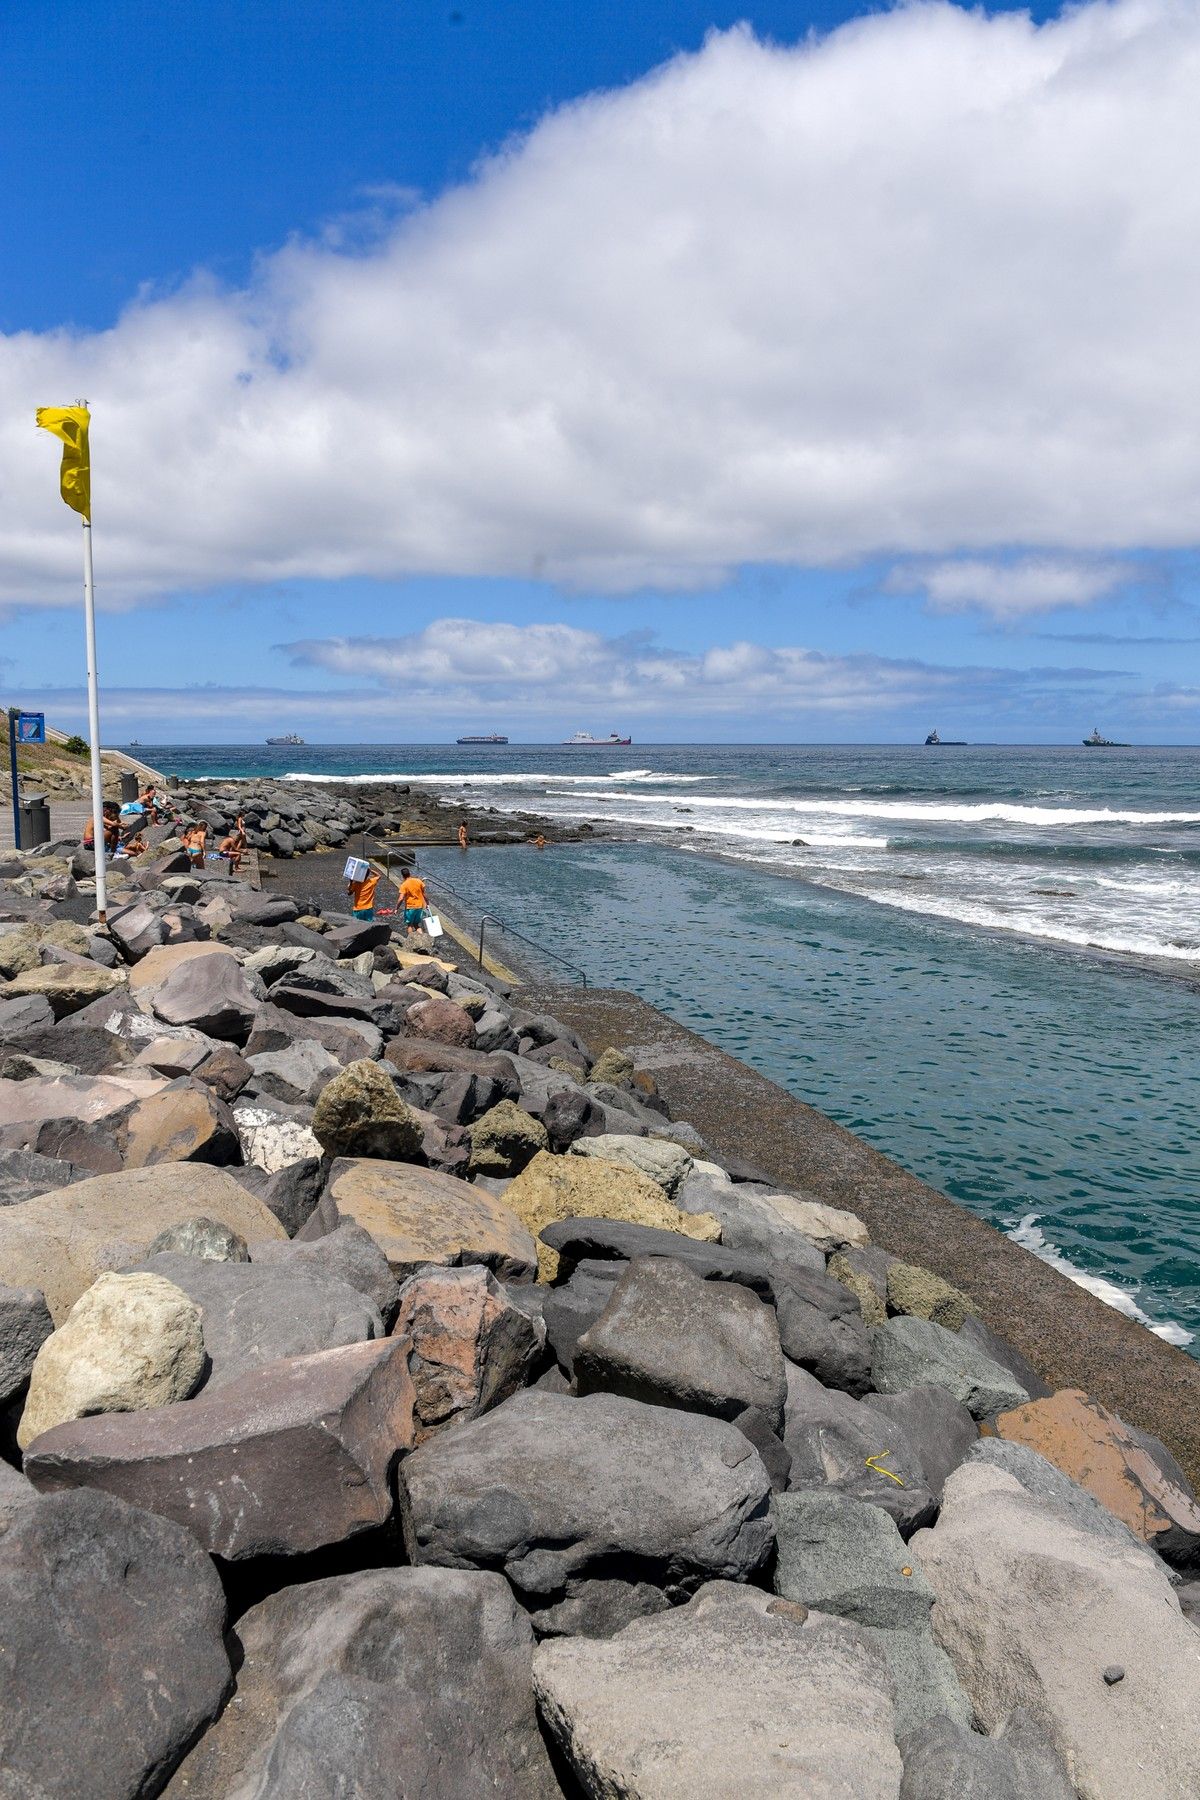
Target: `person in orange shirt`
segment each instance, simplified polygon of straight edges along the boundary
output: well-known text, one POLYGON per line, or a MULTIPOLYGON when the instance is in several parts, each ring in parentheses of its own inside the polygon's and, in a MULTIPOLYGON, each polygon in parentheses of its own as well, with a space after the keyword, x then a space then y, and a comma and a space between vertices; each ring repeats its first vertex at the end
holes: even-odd
POLYGON ((401 885, 399 891, 399 900, 404 912, 404 922, 408 933, 413 934, 422 928, 428 902, 424 885, 421 878, 410 872, 401 885))
POLYGON ((347 891, 352 896, 352 909, 355 919, 370 920, 374 918, 375 897, 380 877, 377 871, 370 869, 367 876, 361 881, 349 883, 347 891))

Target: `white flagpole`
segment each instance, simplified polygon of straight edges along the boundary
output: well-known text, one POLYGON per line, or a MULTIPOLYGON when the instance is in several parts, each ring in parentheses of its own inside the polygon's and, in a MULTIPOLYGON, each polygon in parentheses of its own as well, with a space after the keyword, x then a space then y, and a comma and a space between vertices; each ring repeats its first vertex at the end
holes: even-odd
POLYGON ((86 516, 83 520, 84 586, 86 631, 90 754, 96 891, 96 906, 100 925, 107 922, 105 849, 102 792, 102 784, 93 572, 91 522, 86 516))

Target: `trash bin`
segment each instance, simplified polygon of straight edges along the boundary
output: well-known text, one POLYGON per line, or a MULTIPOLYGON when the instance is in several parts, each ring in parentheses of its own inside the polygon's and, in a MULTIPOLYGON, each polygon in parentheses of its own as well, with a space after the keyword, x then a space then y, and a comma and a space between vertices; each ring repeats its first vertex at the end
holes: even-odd
POLYGON ((136 802, 139 796, 139 783, 137 774, 133 772, 122 772, 120 776, 120 803, 136 802))
POLYGON ((51 838, 50 813, 45 796, 34 796, 20 804, 20 848, 25 851, 49 843, 51 838))

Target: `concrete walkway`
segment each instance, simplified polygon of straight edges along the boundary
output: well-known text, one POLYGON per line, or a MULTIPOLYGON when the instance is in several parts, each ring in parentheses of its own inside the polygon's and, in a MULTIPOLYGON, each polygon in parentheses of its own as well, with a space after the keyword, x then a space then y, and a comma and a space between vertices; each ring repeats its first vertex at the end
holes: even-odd
POLYGON ((847 1130, 634 995, 622 991, 540 986, 524 990, 521 1001, 532 1010, 548 1012, 573 1027, 596 1054, 610 1045, 626 1049, 652 1074, 676 1117, 694 1122, 717 1153, 743 1158, 777 1182, 859 1215, 883 1249, 934 1271, 973 1298, 984 1321, 1020 1351, 1053 1387, 1082 1387, 1127 1421, 1164 1441, 1195 1485, 1200 1486, 1200 1362, 1108 1306, 937 1190, 931 1188, 847 1130))

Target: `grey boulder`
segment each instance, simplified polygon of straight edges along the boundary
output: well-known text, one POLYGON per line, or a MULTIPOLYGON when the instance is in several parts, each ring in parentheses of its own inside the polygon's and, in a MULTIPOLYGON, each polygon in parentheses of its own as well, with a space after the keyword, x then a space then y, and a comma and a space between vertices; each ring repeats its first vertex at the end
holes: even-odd
POLYGON ((86 1178, 90 1171, 79 1169, 71 1163, 29 1149, 0 1149, 0 1206, 13 1205, 65 1186, 76 1180, 86 1178))
POLYGON ((774 1433, 781 1429, 787 1388, 784 1360, 774 1310, 738 1283, 707 1281, 682 1263, 658 1257, 640 1257, 630 1263, 614 1287, 604 1311, 576 1343, 572 1365, 578 1393, 606 1392, 731 1420, 748 1408, 759 1414, 774 1433))
POLYGON ((38 1350, 55 1329, 42 1291, 34 1288, 17 1288, 0 1284, 0 1408, 8 1406, 26 1387, 38 1350))
POLYGON ((601 1315, 627 1265, 620 1261, 588 1261, 578 1263, 569 1279, 550 1288, 542 1287, 543 1298, 541 1310, 547 1333, 547 1343, 561 1368, 568 1376, 572 1374, 575 1351, 579 1339, 601 1315))
POLYGON ((610 1640, 580 1637, 543 1642, 534 1655, 534 1682, 542 1715, 585 1794, 634 1800, 677 1800, 683 1796, 771 1800, 783 1794, 822 1800, 896 1800, 901 1775, 888 1668, 880 1651, 849 1623, 814 1613, 754 1590, 713 1581, 686 1606, 638 1620, 610 1640))
POLYGON ((292 1102, 312 1102, 341 1067, 339 1059, 314 1038, 299 1037, 284 1049, 252 1055, 248 1059, 255 1086, 259 1093, 292 1102))
POLYGON ((969 1725, 972 1713, 947 1656, 934 1641, 929 1617, 934 1594, 889 1516, 881 1508, 826 1491, 779 1495, 774 1503, 777 1540, 776 1590, 785 1598, 851 1620, 865 1629, 887 1656, 895 1685, 898 1733, 915 1729, 931 1718, 944 1715, 969 1725))
POLYGON ((858 1396, 865 1394, 872 1384, 871 1342, 856 1298, 843 1286, 820 1272, 795 1265, 774 1270, 775 1302, 782 1345, 788 1360, 813 1373, 822 1384, 858 1396))
POLYGON ((1014 1477, 1030 1495, 1078 1528, 1096 1535, 1120 1547, 1140 1550, 1162 1566, 1157 1553, 1119 1518, 1090 1493, 1042 1455, 1025 1445, 998 1438, 980 1438, 971 1450, 968 1462, 1000 1470, 1014 1477))
POLYGON ((546 1225, 538 1236, 558 1254, 557 1280, 567 1281, 580 1262, 598 1260, 631 1261, 637 1257, 665 1257, 674 1260, 703 1278, 738 1282, 770 1302, 775 1293, 771 1270, 762 1257, 685 1237, 679 1233, 623 1221, 583 1217, 573 1217, 546 1225))
POLYGON ((241 1043, 248 1036, 259 1002, 234 955, 217 953, 192 957, 178 965, 152 992, 151 1003, 156 1017, 171 1025, 193 1027, 212 1037, 241 1043))
POLYGON ((249 1254, 245 1239, 221 1222, 205 1216, 198 1215, 167 1226, 146 1247, 147 1258, 170 1252, 214 1262, 248 1262, 249 1254))
POLYGON ((1075 1800, 1075 1788, 1068 1779, 1047 1734, 1030 1713, 1017 1708, 997 1735, 988 1738, 959 1724, 942 1714, 899 1739, 905 1767, 898 1800, 1075 1800))
POLYGON ((395 1800, 398 1795, 424 1796, 424 1800, 490 1800, 498 1794, 552 1800, 559 1792, 538 1727, 531 1675, 533 1636, 505 1581, 497 1574, 429 1568, 375 1569, 284 1588, 245 1613, 236 1628, 241 1655, 236 1698, 183 1764, 167 1796, 222 1796, 222 1800, 293 1800, 339 1795, 356 1800, 395 1800))
POLYGON ((276 1267, 284 1272, 335 1280, 348 1285, 372 1303, 379 1310, 385 1329, 390 1331, 398 1310, 400 1289, 383 1252, 368 1231, 347 1217, 325 1236, 309 1241, 265 1244, 256 1249, 254 1264, 276 1267))
POLYGON ((1016 1706, 1026 1706, 1049 1730, 1071 1781, 1081 1795, 1143 1800, 1194 1793, 1200 1757, 1200 1637, 1183 1616, 1166 1574, 1152 1558, 1077 1527, 1031 1496, 1011 1474, 971 1460, 949 1477, 937 1528, 917 1534, 910 1545, 935 1593, 934 1626, 985 1731, 996 1732, 1016 1706), (1119 1664, 1126 1677, 1110 1687, 1104 1673, 1119 1664))
POLYGON ((902 1430, 866 1405, 837 1390, 825 1389, 812 1375, 789 1364, 783 1440, 792 1460, 788 1491, 828 1488, 884 1508, 905 1537, 935 1518, 937 1503, 926 1481, 918 1455, 902 1430))
POLYGON ((883 1395, 927 1384, 943 1388, 968 1409, 975 1420, 987 1419, 1004 1410, 1025 1404, 1029 1396, 1008 1371, 961 1336, 925 1319, 904 1316, 891 1319, 872 1333, 872 1385, 883 1395))
POLYGON ((758 1456, 737 1428, 709 1417, 670 1411, 605 1393, 578 1399, 528 1389, 481 1418, 428 1440, 403 1461, 398 1473, 401 1518, 410 1561, 451 1566, 501 1568, 520 1593, 549 1598, 562 1592, 573 1578, 635 1567, 640 1577, 677 1598, 711 1577, 747 1579, 761 1567, 772 1545, 768 1477, 758 1456))
POLYGON ((978 1440, 978 1430, 969 1412, 943 1387, 922 1386, 898 1391, 893 1394, 868 1394, 863 1402, 901 1432, 915 1453, 928 1487, 939 1500, 946 1479, 967 1457, 978 1440))
POLYGON ((385 1329, 377 1306, 344 1281, 302 1264, 218 1261, 171 1252, 148 1256, 139 1267, 174 1283, 201 1308, 204 1346, 211 1364, 204 1392, 211 1393, 270 1363, 382 1338, 385 1329))
POLYGON ((120 1800, 156 1793, 202 1727, 216 1715, 232 1680, 224 1643, 225 1599, 216 1571, 189 1531, 104 1493, 84 1492, 52 1496, 18 1508, 0 1542, 0 1612, 5 1624, 0 1662, 0 1791, 16 1800, 120 1800))

